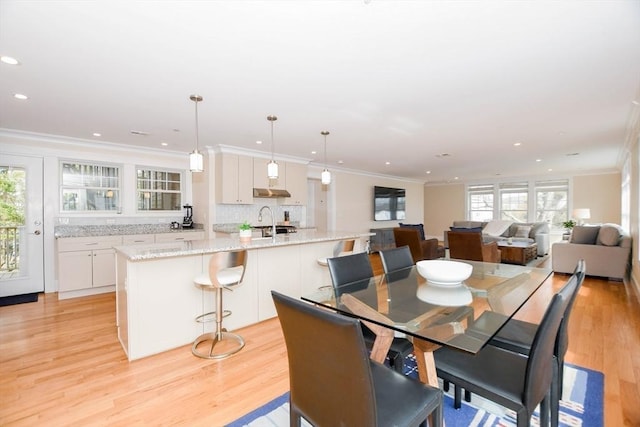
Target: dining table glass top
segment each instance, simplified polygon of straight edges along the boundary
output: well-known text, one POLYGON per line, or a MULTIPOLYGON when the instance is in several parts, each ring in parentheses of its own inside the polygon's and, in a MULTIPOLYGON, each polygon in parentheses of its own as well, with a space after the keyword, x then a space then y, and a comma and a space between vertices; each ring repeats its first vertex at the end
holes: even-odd
POLYGON ((361 281, 346 284, 338 287, 326 286, 309 295, 303 295, 302 299, 372 323, 394 329, 397 337, 405 334, 409 337, 419 338, 440 345, 455 348, 476 354, 524 304, 551 274, 551 269, 507 264, 461 261, 473 265, 472 274, 452 293, 451 302, 442 299, 442 291, 435 302, 428 297, 436 284, 429 283, 419 274, 416 265, 361 281), (461 305, 457 295, 460 291, 470 293, 469 300, 461 305))

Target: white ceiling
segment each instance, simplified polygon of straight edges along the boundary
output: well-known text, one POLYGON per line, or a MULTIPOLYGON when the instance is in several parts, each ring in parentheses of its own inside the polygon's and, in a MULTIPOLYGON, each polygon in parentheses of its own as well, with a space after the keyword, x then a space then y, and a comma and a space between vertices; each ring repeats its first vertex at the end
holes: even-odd
POLYGON ((200 147, 220 144, 270 152, 270 125, 265 116, 275 113, 275 153, 323 162, 323 129, 332 132, 327 139, 329 168, 346 168, 433 182, 519 176, 612 171, 618 169, 630 117, 639 114, 640 58, 640 1, 252 1, 0 1, 0 54, 14 57, 22 63, 18 67, 0 63, 0 128, 186 152, 193 150, 195 140, 194 105, 188 96, 194 92, 205 97, 199 108, 200 147), (27 102, 13 99, 14 92, 29 95, 27 102), (146 136, 130 134, 132 130, 146 132, 146 136))

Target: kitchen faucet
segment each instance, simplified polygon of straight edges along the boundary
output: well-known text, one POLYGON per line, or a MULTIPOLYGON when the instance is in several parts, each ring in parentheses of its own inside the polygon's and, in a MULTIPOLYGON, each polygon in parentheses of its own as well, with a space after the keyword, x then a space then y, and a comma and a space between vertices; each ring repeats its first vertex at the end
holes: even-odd
POLYGON ((269 206, 265 205, 265 206, 261 207, 259 212, 258 219, 259 222, 262 222, 262 212, 265 208, 266 209, 270 212, 272 223, 272 239, 275 243, 276 237, 276 231, 275 218, 273 212, 269 206))

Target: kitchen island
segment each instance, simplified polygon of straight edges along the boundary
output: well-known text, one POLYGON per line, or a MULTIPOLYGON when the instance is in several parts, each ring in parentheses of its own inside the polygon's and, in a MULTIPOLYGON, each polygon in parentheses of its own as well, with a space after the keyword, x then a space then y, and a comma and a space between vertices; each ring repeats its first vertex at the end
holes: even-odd
POLYGON ((331 284, 328 269, 319 265, 316 260, 331 254, 337 241, 356 238, 356 250, 362 250, 372 233, 364 232, 321 232, 310 230, 302 230, 296 233, 277 236, 275 240, 271 238, 254 238, 250 243, 241 243, 237 237, 116 247, 116 302, 118 337, 130 361, 189 344, 199 335, 213 330, 214 323, 197 323, 194 317, 212 310, 215 305, 214 293, 194 286, 193 277, 207 270, 212 253, 247 249, 249 253, 243 282, 231 292, 225 292, 223 305, 233 313, 224 319, 225 328, 232 330, 262 321, 276 316, 270 292, 274 290, 296 297, 309 293, 321 286, 331 284))

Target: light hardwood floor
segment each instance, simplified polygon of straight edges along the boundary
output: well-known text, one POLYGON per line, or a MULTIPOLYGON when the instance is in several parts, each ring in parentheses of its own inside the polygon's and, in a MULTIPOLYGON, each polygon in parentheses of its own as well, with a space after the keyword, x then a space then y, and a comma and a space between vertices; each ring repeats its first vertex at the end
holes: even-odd
MULTIPOLYGON (((288 390, 288 371, 285 346, 277 318, 238 331, 248 343, 240 353, 219 362, 192 357, 189 346, 128 363, 117 339, 115 321, 115 296, 110 294, 59 301, 56 294, 41 294, 38 302, 0 308, 0 426, 63 426, 107 425, 111 426, 158 425, 222 426, 288 390)), ((605 426, 640 426, 640 305, 634 293, 622 283, 587 278, 576 302, 570 325, 570 348, 566 358, 568 362, 605 372, 605 426)), ((557 275, 545 284, 524 308, 520 319, 538 321, 553 290, 559 288, 569 276, 557 275)))

